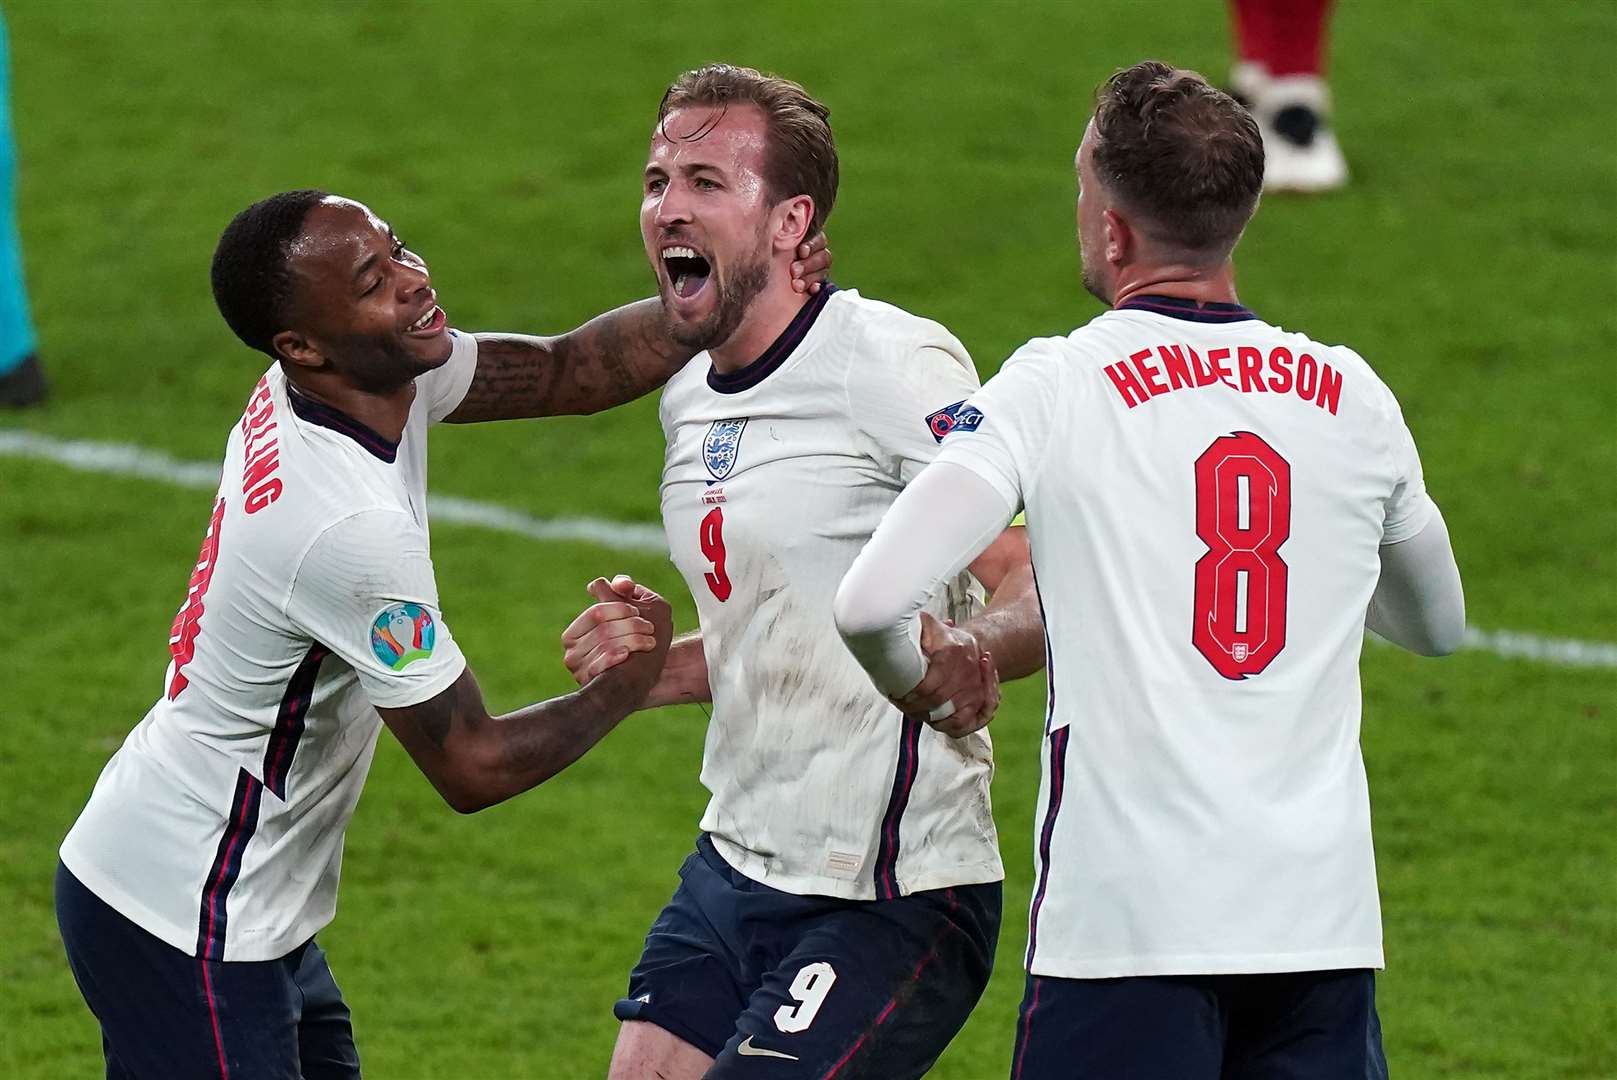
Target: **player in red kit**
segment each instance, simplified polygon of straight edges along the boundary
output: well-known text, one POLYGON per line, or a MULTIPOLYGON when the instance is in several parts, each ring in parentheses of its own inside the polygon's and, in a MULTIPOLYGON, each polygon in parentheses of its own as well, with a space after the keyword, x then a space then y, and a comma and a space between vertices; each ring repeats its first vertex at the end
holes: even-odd
POLYGON ((1317 192, 1339 188, 1347 183, 1348 168, 1329 122, 1330 96, 1324 77, 1325 37, 1333 0, 1230 0, 1238 58, 1232 70, 1233 89, 1258 119, 1266 153, 1265 191, 1317 192))

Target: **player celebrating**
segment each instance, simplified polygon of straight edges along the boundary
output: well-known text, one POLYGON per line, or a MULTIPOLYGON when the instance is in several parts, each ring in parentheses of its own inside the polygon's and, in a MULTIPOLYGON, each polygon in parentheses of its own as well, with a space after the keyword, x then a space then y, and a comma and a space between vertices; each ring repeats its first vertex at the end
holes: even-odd
POLYGON ((1416 652, 1438 655, 1457 647, 1465 618, 1459 580, 1442 517, 1426 493, 1416 451, 1391 392, 1355 352, 1270 326, 1237 302, 1231 253, 1256 206, 1263 175, 1263 143, 1250 114, 1195 74, 1150 61, 1107 81, 1078 151, 1078 228, 1085 286, 1114 308, 1066 337, 1029 341, 976 396, 935 462, 897 502, 839 589, 837 622, 879 686, 896 693, 918 682, 926 663, 908 637, 915 609, 1024 504, 1052 652, 1027 986, 1011 1074, 1018 1079, 1155 1080, 1301 1076, 1323 1080, 1385 1076, 1372 973, 1383 961, 1366 781, 1360 752, 1358 659, 1365 624, 1416 652))
POLYGON ((425 265, 368 207, 309 189, 281 194, 244 209, 223 233, 212 262, 213 295, 240 340, 273 359, 229 435, 220 485, 184 605, 174 621, 162 697, 110 761, 60 851, 57 916, 75 978, 102 1027, 108 1077, 358 1077, 349 1014, 313 935, 333 917, 342 842, 384 721, 445 800, 462 813, 479 810, 537 785, 575 760, 642 701, 660 669, 672 628, 666 602, 642 589, 629 598, 656 644, 579 692, 491 718, 476 681, 442 615, 427 542, 425 438, 429 424, 599 411, 659 386, 691 353, 668 339, 657 300, 626 306, 557 338, 464 334, 448 329, 425 265))
MULTIPOLYGON (((822 229, 837 193, 837 156, 825 108, 790 81, 720 64, 684 74, 665 95, 653 134, 640 219, 646 247, 679 340, 704 351, 667 385, 661 411, 667 445, 661 504, 673 559, 696 597, 701 633, 681 640, 648 703, 713 701, 701 777, 712 796, 674 897, 653 925, 616 1014, 623 1023, 610 1069, 613 1078, 921 1076, 961 1026, 989 977, 1000 917, 1002 873, 989 801, 990 745, 985 732, 955 739, 889 704, 840 645, 829 604, 837 583, 898 492, 932 456, 978 382, 965 348, 940 325, 830 285, 812 300, 792 292, 786 267, 794 248, 822 229)), ((582 682, 623 655, 636 633, 632 617, 608 604, 588 610, 565 634, 568 664, 582 682)), ((998 655, 974 664, 937 695, 964 717, 990 711, 997 696, 993 659, 1009 677, 1037 666, 1034 659, 998 655)), ((1011 530, 970 568, 1005 603, 1031 588, 1021 530, 1011 530)), ((972 577, 955 575, 932 612, 961 619, 974 610, 972 577)), ((948 627, 930 622, 929 645, 947 649, 948 627)), ((991 618, 977 627, 980 648, 995 649, 991 618)))

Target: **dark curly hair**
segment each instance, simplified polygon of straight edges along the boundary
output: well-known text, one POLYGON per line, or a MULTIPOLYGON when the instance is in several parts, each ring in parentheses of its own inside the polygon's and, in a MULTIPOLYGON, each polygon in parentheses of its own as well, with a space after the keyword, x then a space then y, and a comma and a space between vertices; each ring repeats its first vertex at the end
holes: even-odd
POLYGON ((273 346, 273 336, 286 328, 292 287, 288 265, 289 247, 301 234, 307 213, 330 193, 314 188, 282 192, 253 204, 236 215, 222 233, 211 262, 211 281, 214 298, 225 321, 243 343, 275 359, 280 359, 273 346))
POLYGON ((1194 253, 1222 259, 1232 250, 1257 206, 1263 178, 1264 154, 1260 132, 1250 113, 1233 98, 1209 84, 1200 74, 1156 61, 1146 61, 1113 74, 1098 90, 1094 122, 1093 164, 1102 183, 1125 207, 1143 216, 1147 235, 1194 253))

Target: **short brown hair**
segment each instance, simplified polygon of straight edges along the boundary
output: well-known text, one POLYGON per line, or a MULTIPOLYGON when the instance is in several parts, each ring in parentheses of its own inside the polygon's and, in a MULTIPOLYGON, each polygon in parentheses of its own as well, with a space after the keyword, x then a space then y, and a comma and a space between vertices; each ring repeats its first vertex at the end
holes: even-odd
POLYGON ((1098 90, 1094 121, 1093 163, 1100 181, 1124 206, 1146 217, 1146 232, 1189 251, 1223 257, 1232 249, 1255 210, 1263 181, 1264 155, 1260 131, 1248 111, 1197 73, 1157 61, 1146 61, 1113 74, 1098 90))
MULTIPOLYGON (((804 194, 812 198, 814 211, 808 235, 820 233, 834 205, 839 181, 839 166, 834 140, 828 121, 829 110, 795 82, 750 68, 723 64, 712 64, 683 73, 665 92, 656 117, 660 130, 669 112, 687 106, 713 106, 723 109, 733 104, 754 106, 764 114, 769 138, 764 177, 772 203, 804 194)), ((688 135, 675 136, 663 129, 664 136, 673 139, 699 138, 712 129, 710 125, 688 135)))

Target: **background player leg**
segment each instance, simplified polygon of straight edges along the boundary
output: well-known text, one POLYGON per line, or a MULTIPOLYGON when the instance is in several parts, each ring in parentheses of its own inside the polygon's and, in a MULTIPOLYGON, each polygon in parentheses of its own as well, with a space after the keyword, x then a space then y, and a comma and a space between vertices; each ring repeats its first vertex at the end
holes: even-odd
POLYGON ((1266 155, 1264 185, 1266 190, 1313 192, 1343 187, 1348 178, 1347 166, 1329 122, 1330 96, 1324 77, 1325 42, 1332 0, 1231 0, 1238 59, 1231 72, 1235 90, 1252 111, 1263 133, 1266 155))

